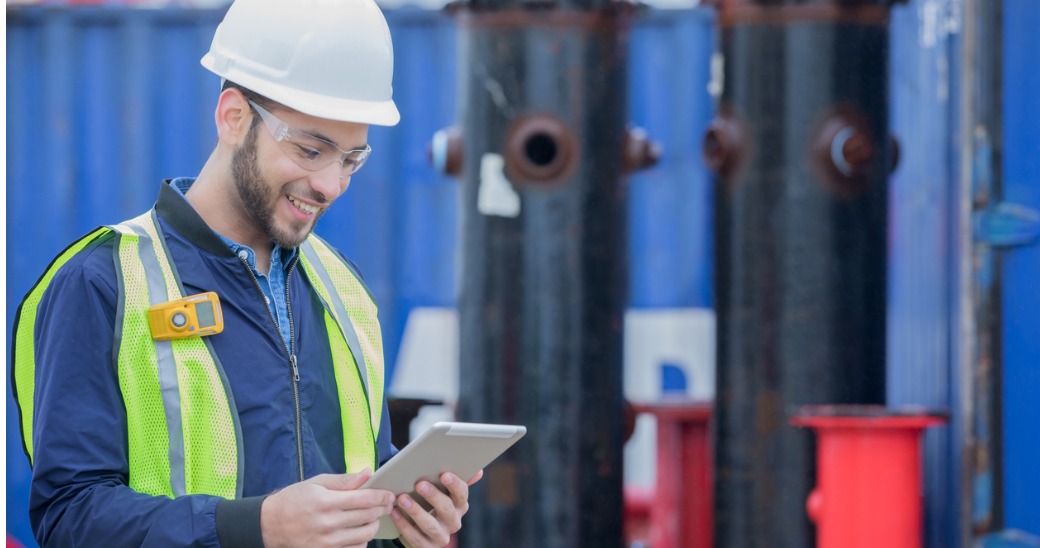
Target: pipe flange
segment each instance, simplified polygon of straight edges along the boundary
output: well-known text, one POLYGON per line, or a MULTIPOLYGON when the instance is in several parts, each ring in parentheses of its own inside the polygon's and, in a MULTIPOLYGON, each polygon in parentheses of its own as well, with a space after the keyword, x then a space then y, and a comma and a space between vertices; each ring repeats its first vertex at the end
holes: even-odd
POLYGON ((869 185, 877 171, 879 151, 870 128, 869 118, 857 109, 846 106, 836 109, 827 115, 817 127, 810 142, 810 162, 824 187, 834 192, 840 196, 849 197, 857 194, 869 185))
POLYGON ((715 119, 711 121, 702 141, 702 153, 705 165, 723 179, 730 179, 742 163, 747 151, 746 132, 740 119, 727 108, 723 106, 715 119))
POLYGON ((435 170, 439 173, 454 176, 460 175, 463 167, 463 154, 462 131, 457 125, 436 131, 432 138, 429 150, 429 158, 435 170))
POLYGON ((511 182, 520 185, 550 186, 562 183, 576 170, 580 153, 580 146, 575 132, 559 119, 552 115, 543 113, 516 118, 510 125, 505 136, 504 172, 511 182))
POLYGON ((624 158, 624 166, 626 173, 630 173, 645 169, 655 165, 659 162, 661 154, 661 144, 650 139, 647 133, 643 128, 631 127, 626 130, 623 154, 624 158))

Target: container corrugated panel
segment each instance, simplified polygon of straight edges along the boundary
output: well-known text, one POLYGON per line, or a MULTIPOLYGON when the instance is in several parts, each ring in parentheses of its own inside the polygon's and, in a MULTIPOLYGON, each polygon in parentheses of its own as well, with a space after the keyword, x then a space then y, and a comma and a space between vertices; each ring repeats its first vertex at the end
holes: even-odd
MULTIPOLYGON (((887 398, 890 405, 915 405, 957 411, 957 396, 953 391, 959 381, 954 330, 956 325, 957 260, 954 232, 958 203, 959 157, 956 150, 958 130, 956 115, 959 108, 959 25, 952 1, 918 0, 892 9, 890 67, 890 131, 900 143, 900 162, 890 180, 890 236, 887 346, 887 398)), ((948 426, 929 429, 925 435, 925 546, 933 548, 953 547, 959 544, 960 466, 960 417, 955 414, 948 426)))
MULTIPOLYGON (((1004 271, 1003 332, 1004 336, 1003 389, 1003 451, 1004 527, 1024 530, 1040 537, 1040 512, 1037 508, 1040 495, 1040 438, 1037 434, 1040 421, 1040 339, 1037 335, 1037 311, 1040 307, 1040 248, 1035 240, 1030 245, 1009 249, 1005 256, 1004 271)), ((1008 0, 1004 5, 1004 16, 1003 163, 1004 201, 1040 211, 1040 73, 1036 68, 1036 55, 1040 50, 1040 3, 1035 0, 1008 0)))
POLYGON ((701 147, 704 133, 714 113, 714 101, 709 91, 711 57, 715 47, 714 10, 698 9, 655 13, 639 21, 631 32, 629 66, 630 119, 663 147, 659 165, 633 175, 629 180, 629 209, 630 305, 634 308, 712 307, 712 180, 703 162, 701 147))
MULTIPOLYGON (((195 175, 217 141, 211 120, 220 81, 199 65, 223 10, 34 7, 9 9, 7 22, 8 106, 8 242, 8 252, 7 317, 10 326, 16 305, 54 255, 78 236, 99 225, 131 217, 152 205, 162 177, 195 175)), ((457 181, 435 173, 427 157, 432 133, 457 122, 455 21, 440 12, 401 9, 386 12, 395 43, 395 95, 403 120, 396 128, 372 128, 369 138, 375 153, 341 201, 320 222, 318 231, 358 263, 380 306, 389 380, 408 312, 416 306, 454 306, 456 293, 457 181)), ((665 147, 661 164, 630 179, 632 301, 638 307, 710 306, 710 181, 700 161, 700 138, 713 109, 707 93, 713 22, 710 10, 650 14, 637 21, 631 33, 630 101, 633 123, 644 128, 665 147)), ((8 528, 20 541, 33 546, 26 515, 29 473, 18 436, 17 415, 8 386, 8 528)))

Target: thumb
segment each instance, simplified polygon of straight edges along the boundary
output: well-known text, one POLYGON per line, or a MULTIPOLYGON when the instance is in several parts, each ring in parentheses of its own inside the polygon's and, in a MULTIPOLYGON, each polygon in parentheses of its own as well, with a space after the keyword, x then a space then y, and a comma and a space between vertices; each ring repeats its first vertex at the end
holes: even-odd
POLYGON ((360 472, 345 474, 322 474, 313 478, 315 483, 332 490, 346 491, 359 489, 371 476, 373 472, 367 467, 360 472))

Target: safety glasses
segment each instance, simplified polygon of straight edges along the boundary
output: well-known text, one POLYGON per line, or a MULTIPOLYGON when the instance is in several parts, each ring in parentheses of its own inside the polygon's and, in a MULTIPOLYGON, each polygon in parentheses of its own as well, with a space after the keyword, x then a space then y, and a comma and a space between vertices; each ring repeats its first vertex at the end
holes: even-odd
POLYGON ((323 170, 336 161, 340 163, 340 179, 349 178, 359 170, 371 154, 371 147, 367 145, 363 148, 343 150, 331 142, 299 130, 292 129, 284 122, 253 101, 248 102, 260 116, 274 139, 285 153, 301 168, 312 171, 323 170))

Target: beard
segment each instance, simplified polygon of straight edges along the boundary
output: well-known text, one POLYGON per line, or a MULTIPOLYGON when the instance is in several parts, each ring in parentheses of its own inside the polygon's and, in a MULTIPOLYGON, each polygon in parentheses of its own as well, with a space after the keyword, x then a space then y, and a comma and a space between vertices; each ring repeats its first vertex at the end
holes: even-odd
POLYGON ((258 167, 257 138, 260 123, 253 123, 249 129, 244 144, 233 152, 231 166, 233 180, 247 219, 276 245, 284 249, 293 249, 303 242, 313 229, 318 219, 324 213, 324 209, 318 213, 313 221, 298 222, 293 220, 286 229, 276 226, 274 218, 275 209, 278 205, 278 197, 272 187, 264 178, 258 167))

